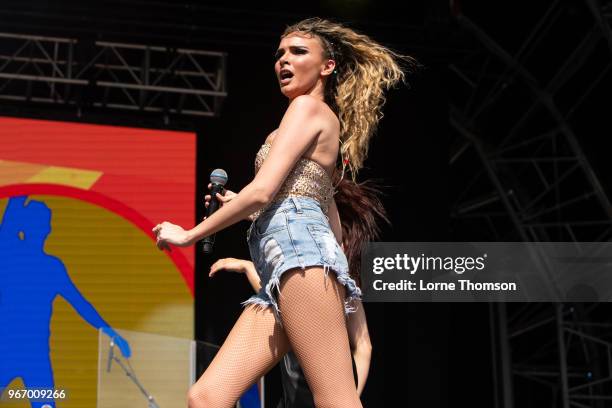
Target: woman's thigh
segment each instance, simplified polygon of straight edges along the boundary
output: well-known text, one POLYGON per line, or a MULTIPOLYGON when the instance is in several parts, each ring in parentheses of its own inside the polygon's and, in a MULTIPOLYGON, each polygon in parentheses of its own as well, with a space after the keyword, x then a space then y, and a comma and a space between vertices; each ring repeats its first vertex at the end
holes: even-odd
POLYGON ((202 406, 219 407, 232 406, 248 388, 252 384, 272 368, 284 355, 288 350, 288 341, 283 329, 275 320, 273 312, 269 309, 259 309, 253 306, 248 306, 244 310, 208 368, 192 388, 189 396, 190 400, 206 401, 202 406))
POLYGON ((350 349, 347 331, 344 303, 346 288, 338 282, 334 273, 326 273, 322 267, 311 267, 304 269, 292 269, 282 275, 279 298, 280 313, 285 331, 293 349, 299 360, 314 397, 316 406, 337 405, 340 400, 347 406, 360 406, 354 383, 350 349))

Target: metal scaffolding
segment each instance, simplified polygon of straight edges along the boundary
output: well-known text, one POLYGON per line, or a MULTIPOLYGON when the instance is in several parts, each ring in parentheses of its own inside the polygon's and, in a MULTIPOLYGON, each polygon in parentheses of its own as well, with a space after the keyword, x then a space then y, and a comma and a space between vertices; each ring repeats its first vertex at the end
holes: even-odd
MULTIPOLYGON (((607 241, 612 239, 612 206, 604 188, 581 146, 573 118, 600 83, 609 77, 612 64, 611 3, 601 5, 595 0, 586 0, 582 3, 554 1, 518 47, 510 51, 455 7, 455 22, 474 44, 473 51, 449 67, 460 85, 452 98, 450 118, 455 140, 450 159, 452 174, 457 176, 453 217, 454 232, 464 240, 517 241, 607 241), (555 37, 573 17, 576 37, 555 41, 555 37), (551 43, 556 45, 557 63, 547 61, 551 43)), ((510 408, 515 406, 588 407, 604 407, 612 398, 612 329, 599 304, 491 304, 493 352, 495 363, 496 407, 510 408)))
POLYGON ((0 33, 0 99, 31 103, 75 106, 79 115, 83 108, 105 108, 179 115, 217 116, 223 100, 226 96, 226 53, 218 52, 154 46, 96 41, 89 44, 75 39, 0 33))

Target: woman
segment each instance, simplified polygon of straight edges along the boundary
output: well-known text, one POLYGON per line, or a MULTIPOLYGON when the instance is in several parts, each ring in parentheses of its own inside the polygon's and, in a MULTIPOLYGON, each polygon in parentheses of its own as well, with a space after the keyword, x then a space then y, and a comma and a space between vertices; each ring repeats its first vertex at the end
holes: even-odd
POLYGON ((395 58, 403 58, 367 37, 335 23, 313 17, 286 28, 276 54, 275 72, 282 92, 289 100, 289 105, 277 130, 271 133, 256 156, 256 177, 230 201, 208 218, 189 231, 166 221, 154 227, 158 247, 167 249, 171 245, 186 246, 250 216, 254 220, 247 234, 251 256, 261 277, 262 291, 245 302, 246 307, 211 364, 189 392, 189 407, 231 407, 248 386, 278 362, 291 346, 298 358, 318 407, 362 407, 353 382, 345 314, 354 310, 353 301, 359 299, 360 291, 348 272, 347 260, 338 243, 342 241, 338 210, 333 199, 332 177, 339 151, 354 178, 365 158, 369 142, 381 114, 385 91, 405 77, 395 58))
MULTIPOLYGON (((334 182, 337 186, 337 191, 334 196, 341 218, 341 226, 343 241, 340 246, 347 255, 351 277, 360 284, 359 273, 362 247, 368 242, 377 240, 379 236, 378 221, 389 222, 382 204, 379 198, 381 192, 368 182, 359 184, 340 178, 335 172, 334 182)), ((371 344, 364 310, 359 301, 355 312, 348 315, 347 324, 349 340, 354 364, 355 380, 358 395, 361 396, 367 380, 371 356, 371 344)), ((283 394, 277 408, 307 408, 314 407, 313 398, 295 355, 290 351, 284 357, 281 367, 281 375, 283 394)), ((217 272, 224 270, 245 274, 255 293, 262 289, 261 280, 252 261, 233 258, 225 258, 217 261, 211 266, 209 276, 213 277, 217 272)), ((234 197, 235 193, 228 191, 225 196, 216 195, 222 205, 234 197)), ((207 194, 205 206, 208 206, 211 196, 207 194)))

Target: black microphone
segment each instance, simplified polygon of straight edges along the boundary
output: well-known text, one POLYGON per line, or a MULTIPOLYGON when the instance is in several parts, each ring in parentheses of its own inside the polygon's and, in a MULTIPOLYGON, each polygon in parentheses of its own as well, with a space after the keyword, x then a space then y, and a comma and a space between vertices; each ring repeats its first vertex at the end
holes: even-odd
MULTIPOLYGON (((205 211, 205 215, 207 218, 215 212, 219 207, 219 202, 216 197, 216 193, 224 194, 224 186, 227 182, 228 178, 227 172, 222 169, 214 169, 210 176, 211 187, 210 191, 211 199, 208 206, 205 211)), ((202 241, 203 251, 206 255, 212 253, 215 240, 215 233, 210 236, 206 236, 202 241)))

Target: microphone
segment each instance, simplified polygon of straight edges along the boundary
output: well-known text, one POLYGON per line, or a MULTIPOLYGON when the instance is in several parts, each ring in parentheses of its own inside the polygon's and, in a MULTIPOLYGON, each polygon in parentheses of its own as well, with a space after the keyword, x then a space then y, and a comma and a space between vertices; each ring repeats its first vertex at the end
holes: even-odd
POLYGON ((110 372, 112 361, 114 358, 114 341, 115 340, 111 339, 107 365, 107 372, 110 372))
MULTIPOLYGON (((214 169, 210 176, 211 188, 210 190, 211 194, 211 199, 208 207, 205 211, 205 215, 207 218, 215 212, 219 207, 219 202, 216 198, 217 193, 223 194, 225 184, 227 183, 228 177, 227 173, 222 169, 214 169)), ((215 240, 215 233, 210 236, 203 238, 203 251, 206 255, 212 253, 215 240)))

